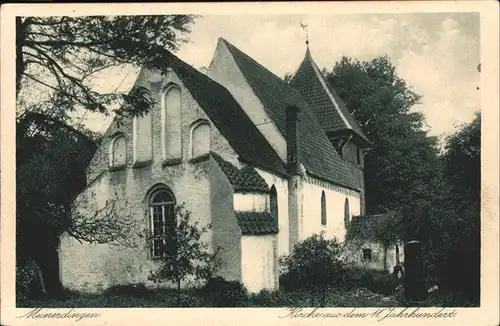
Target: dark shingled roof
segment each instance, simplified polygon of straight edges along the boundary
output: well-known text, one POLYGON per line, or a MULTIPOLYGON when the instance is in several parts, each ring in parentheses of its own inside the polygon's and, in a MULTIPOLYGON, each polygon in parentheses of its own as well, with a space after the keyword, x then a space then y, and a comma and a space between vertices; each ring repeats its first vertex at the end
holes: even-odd
POLYGON ((226 175, 231 184, 232 184, 235 191, 258 192, 268 192, 269 188, 264 179, 256 172, 254 168, 249 165, 240 170, 239 170, 229 162, 226 161, 220 156, 217 153, 211 152, 212 156, 222 170, 226 175))
POLYGON ((377 237, 390 231, 396 226, 397 221, 395 217, 394 213, 386 213, 384 214, 380 214, 357 216, 353 216, 353 217, 349 224, 346 236, 347 240, 361 239, 364 240, 377 240, 377 237))
POLYGON ((300 158, 307 171, 314 176, 354 189, 359 190, 351 173, 330 142, 313 113, 309 110, 308 105, 299 92, 247 55, 222 38, 226 44, 238 66, 255 93, 262 103, 270 117, 276 125, 282 135, 286 138, 286 108, 290 105, 294 105, 300 108, 299 137, 300 158))
POLYGON ((292 87, 298 90, 303 97, 309 104, 311 109, 318 119, 323 129, 327 134, 333 132, 344 130, 350 130, 354 132, 357 137, 362 139, 362 142, 366 145, 370 143, 355 120, 346 107, 344 102, 338 95, 334 88, 327 82, 321 74, 315 62, 313 60, 309 48, 307 48, 306 54, 299 68, 292 79, 289 83, 292 87), (338 105, 338 110, 335 106, 328 93, 330 93, 338 105))
POLYGON ((233 148, 243 160, 257 167, 282 175, 287 175, 286 168, 278 155, 253 123, 227 89, 207 76, 181 60, 167 50, 159 49, 158 67, 171 67, 181 79, 186 87, 194 98, 200 105, 210 119, 221 133, 228 141, 233 148))
POLYGON ((274 219, 269 212, 235 212, 236 217, 241 230, 243 235, 255 235, 270 234, 274 234, 278 233, 278 228, 274 219))

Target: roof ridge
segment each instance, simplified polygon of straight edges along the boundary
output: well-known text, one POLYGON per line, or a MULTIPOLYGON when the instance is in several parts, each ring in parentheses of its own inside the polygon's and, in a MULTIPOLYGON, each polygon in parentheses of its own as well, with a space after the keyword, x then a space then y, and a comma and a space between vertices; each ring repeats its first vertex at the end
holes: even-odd
MULTIPOLYGON (((224 41, 226 45, 228 45, 229 50, 231 51, 231 47, 235 50, 240 54, 244 56, 251 61, 260 67, 266 70, 273 76, 283 82, 285 81, 263 65, 244 52, 234 45, 225 39, 221 37, 222 41, 224 41)), ((236 62, 237 64, 239 63, 237 62, 236 62)), ((285 84, 287 84, 286 81, 285 84)))
POLYGON ((271 119, 281 134, 286 137, 286 105, 298 105, 303 111, 299 131, 301 135, 299 144, 303 158, 302 162, 307 171, 313 175, 342 185, 349 188, 358 190, 358 186, 347 166, 340 157, 326 134, 312 108, 299 91, 270 71, 265 67, 227 41, 223 40, 227 46, 228 51, 233 57, 237 66, 260 101, 271 119))

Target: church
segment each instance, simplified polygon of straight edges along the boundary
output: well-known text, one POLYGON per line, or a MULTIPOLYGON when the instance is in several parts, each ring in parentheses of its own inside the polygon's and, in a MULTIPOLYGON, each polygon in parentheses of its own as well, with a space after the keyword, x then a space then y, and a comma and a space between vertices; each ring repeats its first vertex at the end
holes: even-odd
POLYGON ((108 244, 81 243, 68 236, 61 238, 59 253, 62 285, 73 290, 95 291, 117 284, 140 283, 153 285, 148 279, 149 272, 158 266, 162 253, 162 234, 176 222, 174 207, 181 203, 201 225, 211 224, 211 229, 203 236, 213 249, 219 248, 224 265, 219 274, 227 279, 240 281, 252 292, 278 289, 278 257, 291 251, 295 243, 323 230, 327 237, 344 241, 351 218, 364 214, 364 156, 371 144, 333 88, 322 76, 307 44, 305 55, 291 79, 285 82, 225 39, 219 37, 213 57, 206 73, 201 72, 169 53, 165 53, 166 74, 143 68, 134 83, 149 89, 156 103, 147 115, 112 122, 87 170, 87 186, 80 196, 99 208, 116 199, 130 215, 150 237, 141 238, 137 247, 121 248, 108 244))

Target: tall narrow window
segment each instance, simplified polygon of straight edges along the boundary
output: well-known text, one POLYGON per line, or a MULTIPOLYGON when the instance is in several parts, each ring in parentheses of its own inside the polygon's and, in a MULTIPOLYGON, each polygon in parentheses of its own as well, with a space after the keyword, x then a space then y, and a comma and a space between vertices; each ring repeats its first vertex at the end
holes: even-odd
POLYGON ((162 113, 162 129, 163 153, 164 159, 178 159, 182 157, 181 118, 181 93, 179 88, 175 85, 170 85, 164 93, 162 113))
POLYGON ((326 202, 325 192, 323 191, 322 190, 321 199, 321 223, 322 225, 326 225, 327 223, 326 202))
POLYGON ((134 164, 137 163, 148 161, 152 159, 152 134, 151 115, 149 112, 147 115, 135 117, 133 121, 133 150, 134 164))
POLYGON ((209 153, 210 149, 210 127, 209 123, 205 121, 202 121, 195 124, 192 129, 191 136, 191 154, 193 158, 209 153))
POLYGON ((278 209, 277 192, 275 187, 274 184, 271 188, 270 193, 270 213, 273 218, 277 226, 278 224, 278 209))
POLYGON ((347 198, 345 199, 344 212, 344 224, 346 230, 349 226, 350 218, 350 213, 349 202, 347 198))
POLYGON ((117 135, 111 142, 109 159, 110 167, 117 167, 124 166, 126 163, 126 140, 124 136, 122 135, 117 135))
POLYGON ((163 256, 166 250, 175 249, 171 247, 174 245, 168 240, 172 240, 175 230, 175 224, 176 222, 174 209, 175 203, 174 197, 167 189, 160 189, 152 194, 149 201, 149 219, 151 236, 150 245, 150 257, 155 258, 163 256))

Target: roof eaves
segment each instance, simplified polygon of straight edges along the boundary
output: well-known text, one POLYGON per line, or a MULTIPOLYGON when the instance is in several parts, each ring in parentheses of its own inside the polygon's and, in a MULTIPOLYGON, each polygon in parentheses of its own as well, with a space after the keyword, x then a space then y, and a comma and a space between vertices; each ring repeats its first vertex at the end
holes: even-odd
POLYGON ((343 183, 336 181, 331 180, 334 178, 329 179, 319 175, 315 173, 310 170, 306 169, 306 173, 311 176, 313 177, 329 183, 335 184, 335 185, 350 189, 351 190, 353 190, 357 192, 362 192, 362 189, 354 185, 346 184, 348 183, 343 183))

